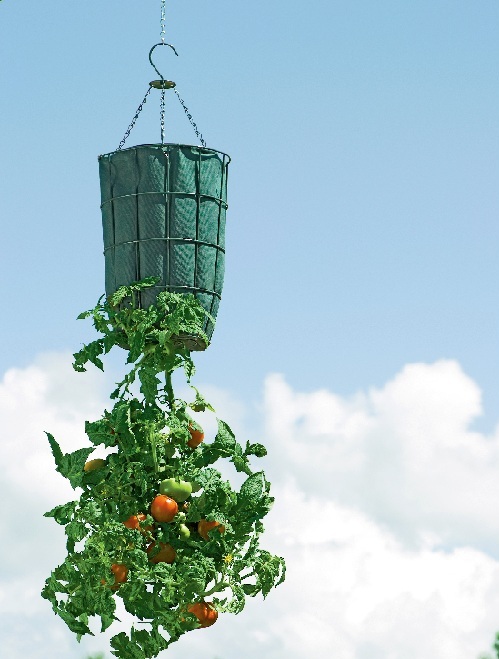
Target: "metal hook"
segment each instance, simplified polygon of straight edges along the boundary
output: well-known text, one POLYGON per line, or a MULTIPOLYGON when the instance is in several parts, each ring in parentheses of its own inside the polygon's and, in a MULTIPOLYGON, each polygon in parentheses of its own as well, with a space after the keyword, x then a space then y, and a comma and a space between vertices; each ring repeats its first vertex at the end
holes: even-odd
POLYGON ((151 86, 158 89, 170 89, 176 86, 175 82, 166 80, 159 71, 155 65, 152 60, 152 54, 155 48, 159 46, 169 46, 174 52, 176 56, 179 56, 174 46, 170 44, 163 42, 159 42, 152 47, 149 53, 149 59, 150 63, 158 75, 160 76, 161 80, 156 80, 151 82, 150 85, 151 86))

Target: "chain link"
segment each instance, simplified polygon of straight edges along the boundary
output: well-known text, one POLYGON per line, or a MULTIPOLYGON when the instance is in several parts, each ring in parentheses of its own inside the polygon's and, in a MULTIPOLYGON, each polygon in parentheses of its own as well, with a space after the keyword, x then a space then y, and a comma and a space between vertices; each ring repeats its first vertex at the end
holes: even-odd
POLYGON ((130 134, 137 120, 139 115, 143 108, 144 104, 145 104, 150 93, 152 88, 150 85, 147 91, 132 120, 124 136, 119 145, 117 150, 121 150, 130 134))
POLYGON ((175 87, 174 91, 182 106, 186 114, 189 121, 194 129, 196 135, 200 141, 202 146, 206 148, 206 143, 202 135, 199 130, 182 98, 180 97, 179 93, 175 87))

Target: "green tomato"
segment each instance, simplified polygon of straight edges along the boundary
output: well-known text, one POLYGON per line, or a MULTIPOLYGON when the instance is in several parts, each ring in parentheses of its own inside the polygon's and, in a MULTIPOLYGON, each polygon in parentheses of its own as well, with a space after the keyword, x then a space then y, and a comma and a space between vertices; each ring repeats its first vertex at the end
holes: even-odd
POLYGON ((174 478, 170 478, 162 481, 160 485, 160 493, 170 497, 178 502, 183 502, 191 495, 192 491, 191 483, 181 480, 179 481, 174 478))
POLYGON ((179 533, 181 538, 185 540, 187 540, 190 536, 190 529, 183 523, 179 525, 179 533))

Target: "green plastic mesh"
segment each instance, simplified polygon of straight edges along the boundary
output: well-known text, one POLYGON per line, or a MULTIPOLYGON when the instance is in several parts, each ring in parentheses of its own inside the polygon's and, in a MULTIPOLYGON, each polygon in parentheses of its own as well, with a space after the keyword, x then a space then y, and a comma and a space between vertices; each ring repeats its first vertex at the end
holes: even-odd
MULTIPOLYGON (((227 203, 227 178, 229 158, 226 154, 203 147, 174 144, 149 144, 119 150, 99 157, 105 265, 105 283, 106 295, 110 295, 118 288, 149 276, 159 277, 160 281, 156 286, 141 292, 140 304, 144 309, 154 302, 158 293, 165 290, 182 293, 193 293, 205 309, 216 319, 223 285, 225 261, 225 226, 227 203)), ((204 330, 210 339, 214 328, 213 323, 207 318, 204 330)), ((193 345, 190 349, 203 349, 201 345, 193 345)))

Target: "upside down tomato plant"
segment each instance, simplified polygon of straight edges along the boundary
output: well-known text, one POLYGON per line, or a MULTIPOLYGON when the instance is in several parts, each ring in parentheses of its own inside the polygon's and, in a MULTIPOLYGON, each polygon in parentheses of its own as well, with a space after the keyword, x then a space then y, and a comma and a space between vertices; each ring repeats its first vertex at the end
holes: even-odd
POLYGON ((100 618, 100 631, 108 629, 116 619, 116 597, 122 598, 125 609, 137 618, 128 635, 124 631, 111 638, 112 654, 123 659, 148 659, 156 656, 187 631, 214 624, 221 612, 241 613, 247 596, 266 595, 285 578, 285 560, 260 548, 259 537, 264 530, 262 520, 274 503, 264 472, 251 469, 250 456, 262 457, 267 454, 263 444, 238 443, 227 423, 218 419, 218 431, 213 441, 205 440, 204 433, 189 412, 215 411, 195 388, 195 400, 189 403, 174 396, 171 373, 183 367, 189 384, 195 367, 181 337, 192 334, 208 340, 202 329, 206 313, 194 297, 163 292, 149 309, 140 309, 136 303, 137 292, 157 281, 152 278, 122 288, 78 318, 91 317, 101 337, 75 353, 74 369, 83 372, 89 362, 104 370, 101 356, 117 346, 127 350, 130 369, 111 395, 114 406, 99 419, 85 422, 85 430, 91 445, 64 455, 53 435, 47 434, 58 472, 80 493, 78 499, 55 507, 44 515, 65 527, 67 555, 62 564, 55 568, 45 583, 42 595, 80 640, 84 634, 91 634, 91 619, 100 618), (212 465, 220 459, 228 460, 247 477, 237 492, 212 465), (107 458, 88 459, 98 445, 108 450, 107 458), (141 394, 135 396, 130 389, 137 382, 141 394))

